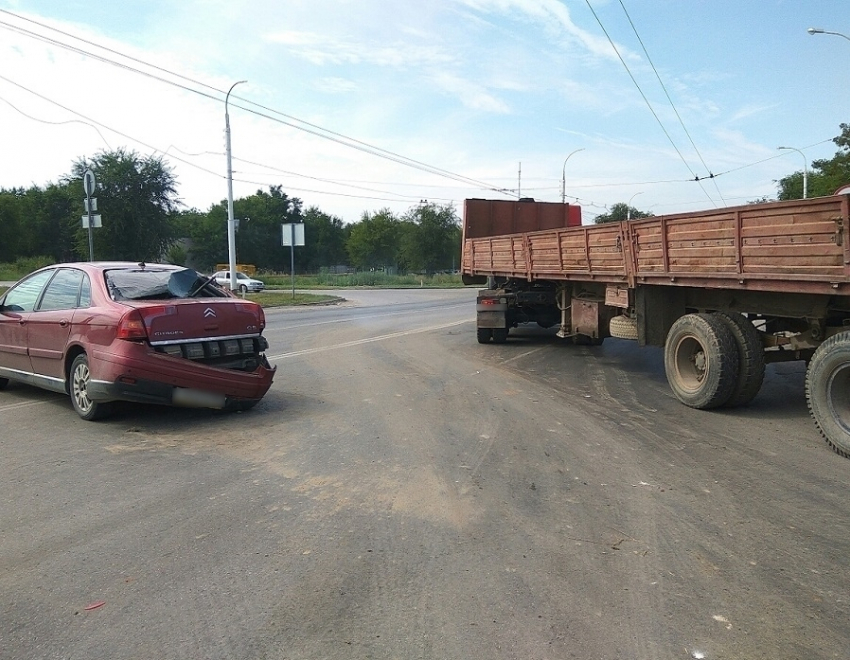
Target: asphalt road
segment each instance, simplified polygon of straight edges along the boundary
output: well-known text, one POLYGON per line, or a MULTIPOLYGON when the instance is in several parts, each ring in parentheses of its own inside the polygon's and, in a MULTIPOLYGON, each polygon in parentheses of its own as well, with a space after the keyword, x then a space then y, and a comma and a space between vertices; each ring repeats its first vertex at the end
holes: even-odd
POLYGON ((345 305, 268 312, 270 355, 278 370, 273 389, 253 411, 236 414, 127 405, 101 424, 80 421, 64 397, 12 384, 0 396, 0 658, 19 659, 311 659, 317 658, 468 659, 821 659, 850 657, 850 461, 833 454, 818 436, 805 408, 802 363, 770 366, 764 390, 746 410, 699 412, 680 405, 666 387, 660 351, 614 339, 598 347, 565 346, 549 331, 528 329, 501 346, 476 344, 473 291, 459 291, 351 292, 345 305))

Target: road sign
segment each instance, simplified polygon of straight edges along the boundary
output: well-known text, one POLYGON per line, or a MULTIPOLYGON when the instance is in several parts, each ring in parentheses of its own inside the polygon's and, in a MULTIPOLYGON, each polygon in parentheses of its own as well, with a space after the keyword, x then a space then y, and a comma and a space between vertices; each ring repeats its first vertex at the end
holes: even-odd
POLYGON ((304 223, 288 223, 281 225, 282 229, 282 246, 305 246, 304 223))
POLYGON ((84 210, 88 213, 90 209, 93 212, 97 211, 97 198, 91 197, 93 198, 84 198, 84 210), (91 202, 91 209, 88 208, 91 202))
POLYGON ((86 196, 90 198, 93 193, 94 195, 96 181, 94 174, 90 169, 84 173, 83 178, 83 185, 86 196))
MULTIPOLYGON (((102 220, 100 214, 91 215, 92 221, 91 227, 98 228, 102 227, 102 220)), ((82 224, 83 228, 89 228, 89 215, 82 215, 82 224)))

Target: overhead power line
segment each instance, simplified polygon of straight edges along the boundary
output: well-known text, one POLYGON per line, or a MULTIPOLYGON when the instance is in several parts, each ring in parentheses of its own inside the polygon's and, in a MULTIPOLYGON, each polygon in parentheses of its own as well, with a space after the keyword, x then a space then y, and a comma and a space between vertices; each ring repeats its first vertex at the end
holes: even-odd
MULTIPOLYGON (((699 182, 700 179, 690 166, 671 136, 640 86, 631 70, 599 17, 590 2, 590 0, 584 0, 609 42, 611 46, 645 103, 658 124, 682 162, 694 178, 693 180, 699 182)), ((716 204, 706 190, 699 184, 708 199, 716 206, 716 204)))
POLYGON ((699 149, 695 143, 668 91, 650 55, 631 17, 622 0, 618 0, 646 57, 666 97, 682 128, 706 171, 708 171, 718 194, 725 205, 725 201, 713 174, 711 174, 711 170, 705 161, 699 149))
MULTIPOLYGON (((236 95, 231 94, 231 98, 253 106, 253 108, 238 105, 231 101, 231 105, 256 115, 333 142, 415 169, 501 194, 510 193, 506 189, 398 154, 331 130, 236 95)), ((112 59, 0 20, 0 26, 18 33, 97 60, 159 81, 219 102, 218 97, 112 59)), ((0 13, 25 21, 125 59, 224 96, 225 91, 192 78, 128 55, 9 11, 0 9, 0 13)))

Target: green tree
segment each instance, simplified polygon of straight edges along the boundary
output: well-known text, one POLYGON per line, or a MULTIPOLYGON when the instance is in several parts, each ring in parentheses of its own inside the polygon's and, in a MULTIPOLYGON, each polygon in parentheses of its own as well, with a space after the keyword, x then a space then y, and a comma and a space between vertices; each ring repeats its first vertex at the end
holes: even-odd
MULTIPOLYGON (((142 157, 135 152, 119 149, 111 152, 99 152, 92 160, 81 159, 74 163, 71 174, 66 181, 82 190, 82 177, 87 168, 93 171, 97 180, 96 195, 98 202, 98 212, 103 216, 103 226, 94 230, 95 258, 123 260, 159 260, 177 237, 172 218, 177 212, 176 179, 162 158, 154 156, 142 157)), ((76 231, 77 253, 88 255, 88 231, 81 228, 76 231)))
MULTIPOLYGON (((840 148, 833 158, 814 160, 811 164, 811 169, 807 177, 807 197, 830 196, 841 186, 850 183, 850 124, 840 123, 841 134, 832 140, 840 148)), ((803 195, 803 171, 797 171, 779 180, 778 184, 779 188, 778 199, 782 200, 801 199, 803 195)))
POLYGON ((307 209, 304 215, 305 235, 305 246, 296 249, 297 267, 299 271, 312 272, 317 272, 323 267, 328 267, 347 263, 347 253, 345 247, 347 233, 343 221, 339 218, 322 212, 314 206, 307 209))
POLYGON ((618 222, 630 219, 650 217, 654 214, 643 212, 625 203, 616 203, 610 207, 609 212, 597 216, 594 221, 596 224, 600 224, 612 222, 618 222))
POLYGON ((0 262, 37 256, 48 257, 54 262, 69 261, 78 257, 74 249, 74 231, 81 226, 80 218, 83 209, 80 194, 73 195, 69 184, 50 184, 44 189, 36 186, 26 189, 0 190, 0 235, 4 236, 0 248, 0 262))
POLYGON ((399 252, 402 229, 400 220, 388 209, 384 209, 372 214, 368 212, 363 213, 359 222, 354 224, 351 228, 346 248, 352 263, 355 267, 366 270, 388 267, 399 267, 399 252))
MULTIPOLYGON (((286 224, 303 222, 301 199, 287 196, 280 186, 271 186, 268 193, 259 189, 254 195, 234 201, 234 215, 239 221, 239 227, 236 238, 237 262, 242 263, 253 264, 260 268, 278 271, 290 271, 290 252, 282 248, 281 225, 286 224)), ((296 248, 296 260, 298 256, 300 248, 296 248)))
POLYGON ((23 231, 23 206, 20 199, 24 194, 23 189, 15 189, 7 190, 0 190, 0 238, 0 263, 10 263, 23 254, 21 243, 23 231))
POLYGON ((410 209, 403 217, 405 229, 402 235, 400 260, 408 270, 424 271, 429 275, 441 270, 452 270, 459 262, 461 237, 460 220, 452 204, 441 205, 426 203, 410 209))
MULTIPOLYGON (((239 264, 251 264, 265 270, 288 271, 290 266, 290 254, 281 246, 281 224, 302 222, 301 199, 288 197, 282 190, 281 186, 271 186, 269 191, 258 190, 254 195, 234 200, 234 219, 238 221, 238 228, 236 232, 236 257, 239 264)), ((182 219, 191 242, 189 254, 191 261, 203 270, 213 270, 216 264, 229 263, 227 228, 227 201, 223 200, 204 213, 196 211, 184 214, 182 219)), ((300 248, 296 248, 296 258, 300 248)))

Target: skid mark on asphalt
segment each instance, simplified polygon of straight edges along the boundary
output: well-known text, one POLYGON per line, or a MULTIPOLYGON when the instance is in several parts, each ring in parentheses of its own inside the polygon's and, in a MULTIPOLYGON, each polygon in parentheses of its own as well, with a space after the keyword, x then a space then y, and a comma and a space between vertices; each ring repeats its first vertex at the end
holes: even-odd
POLYGON ((0 407, 0 413, 12 410, 33 406, 41 405, 46 404, 52 402, 49 400, 42 400, 40 401, 27 401, 4 405, 0 407))
POLYGON ((464 320, 443 324, 421 328, 408 330, 337 344, 290 352, 266 357, 270 361, 274 361, 331 351, 377 342, 448 328, 472 322, 472 320, 464 319, 464 320))

